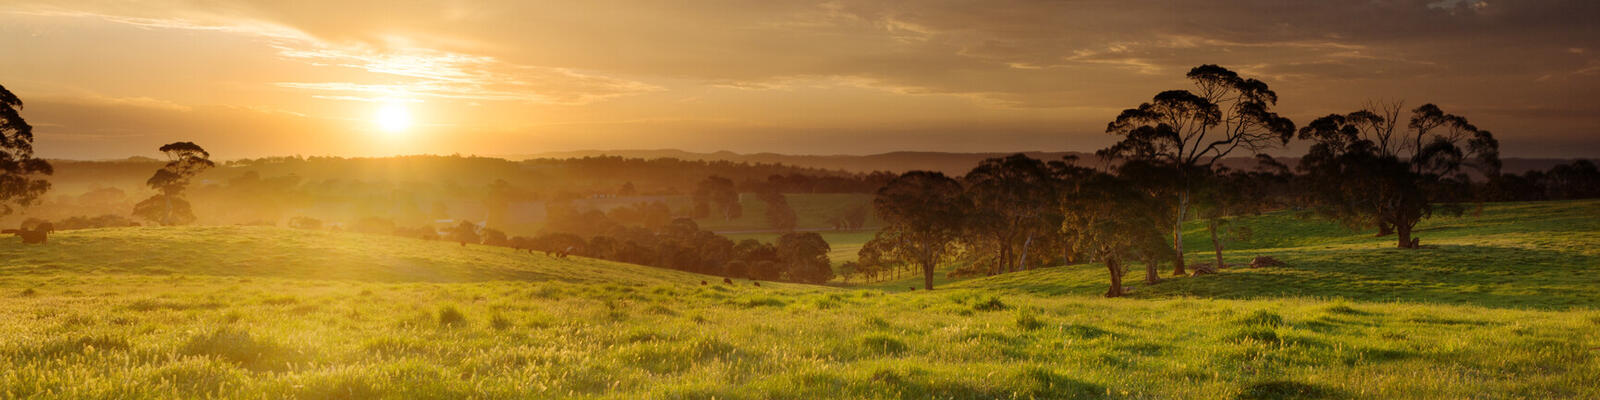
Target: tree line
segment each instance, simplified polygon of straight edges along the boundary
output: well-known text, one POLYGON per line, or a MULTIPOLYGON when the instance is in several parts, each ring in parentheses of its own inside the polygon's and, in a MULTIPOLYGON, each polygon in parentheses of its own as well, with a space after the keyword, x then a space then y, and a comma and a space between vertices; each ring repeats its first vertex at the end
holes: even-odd
POLYGON ((1397 247, 1411 249, 1422 245, 1414 230, 1419 221, 1435 215, 1461 215, 1473 202, 1596 197, 1600 175, 1591 161, 1583 160, 1521 175, 1501 174, 1498 141, 1492 133, 1431 103, 1409 108, 1402 102, 1373 102, 1353 112, 1323 116, 1302 127, 1273 111, 1279 97, 1266 83, 1211 64, 1189 70, 1190 88, 1159 92, 1149 101, 1121 112, 1105 129, 1120 140, 1096 153, 1105 168, 1081 168, 1074 158, 1044 162, 1021 154, 986 160, 962 177, 916 170, 898 176, 877 191, 873 208, 887 226, 864 246, 853 269, 871 271, 878 264, 909 265, 922 271, 925 289, 932 289, 936 266, 957 260, 966 265, 950 274, 997 274, 1062 262, 1100 261, 1108 268, 1110 298, 1124 294, 1121 283, 1127 264, 1144 263, 1148 283, 1160 282, 1159 265, 1171 262, 1173 275, 1210 273, 1226 265, 1222 252, 1230 239, 1247 237, 1252 233, 1231 223, 1235 218, 1288 207, 1355 228, 1378 228, 1380 236, 1393 235, 1397 247), (1214 260, 1192 265, 1185 256, 1183 224, 1200 219, 1212 244, 1214 260), (1292 168, 1263 153, 1297 140, 1310 142, 1310 151, 1292 168), (1256 154, 1257 167, 1247 170, 1229 169, 1218 161, 1240 153, 1256 154), (1485 177, 1475 182, 1469 172, 1485 177))

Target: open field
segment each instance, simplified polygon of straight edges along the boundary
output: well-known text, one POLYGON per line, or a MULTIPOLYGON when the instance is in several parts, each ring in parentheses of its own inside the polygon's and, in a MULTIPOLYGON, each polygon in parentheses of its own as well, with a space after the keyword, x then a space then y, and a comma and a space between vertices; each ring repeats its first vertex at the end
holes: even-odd
MULTIPOLYGON (((1061 267, 949 283, 934 291, 903 292, 905 286, 827 287, 775 283, 720 285, 720 278, 574 257, 565 261, 498 248, 378 236, 254 227, 128 228, 61 232, 43 247, 0 241, 0 365, 0 397, 83 398, 249 397, 254 398, 712 398, 725 399, 904 398, 1258 399, 1291 398, 1600 398, 1600 249, 1600 201, 1492 204, 1479 215, 1428 220, 1420 233, 1425 250, 1396 251, 1389 240, 1279 213, 1250 219, 1257 235, 1226 253, 1231 263, 1266 253, 1290 264, 1270 269, 1230 268, 1218 275, 1172 279, 1150 288, 1137 283, 1143 271, 1129 273, 1134 292, 1130 298, 1104 299, 1105 269, 1092 265, 1061 267)), ((831 234, 837 251, 871 234, 831 234)), ((1211 257, 1198 239, 1188 245, 1194 262, 1211 257)))

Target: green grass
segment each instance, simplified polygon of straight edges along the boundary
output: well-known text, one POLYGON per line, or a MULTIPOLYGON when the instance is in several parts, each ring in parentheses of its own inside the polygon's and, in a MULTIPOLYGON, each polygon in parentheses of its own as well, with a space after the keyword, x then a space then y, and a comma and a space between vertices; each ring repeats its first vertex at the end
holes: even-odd
POLYGON ((1231 268, 1220 274, 1135 287, 1132 298, 1104 299, 1104 270, 1090 264, 952 282, 933 292, 777 284, 699 285, 704 276, 579 258, 560 260, 495 248, 387 237, 247 227, 139 228, 61 232, 43 247, 0 241, 0 366, 0 398, 525 398, 812 399, 817 398, 1272 399, 1600 398, 1600 302, 1598 202, 1494 204, 1477 216, 1430 220, 1423 230, 1423 251, 1390 250, 1388 240, 1278 213, 1251 219, 1258 236, 1227 254, 1231 263, 1268 253, 1290 264, 1276 269, 1231 268))
MULTIPOLYGON (((1240 299, 1267 299, 1287 297, 1308 297, 1383 302, 1414 302, 1475 305, 1487 307, 1548 309, 1600 308, 1600 201, 1493 204, 1475 214, 1426 220, 1418 229, 1424 249, 1406 250, 1395 248, 1394 237, 1373 237, 1372 232, 1354 232, 1330 223, 1302 220, 1289 211, 1245 219, 1255 232, 1254 240, 1235 244, 1223 253, 1226 263, 1247 264, 1255 255, 1268 255, 1287 263, 1285 267, 1265 268, 1234 267, 1222 270, 1220 274, 1168 280, 1152 287, 1142 287, 1143 265, 1132 265, 1127 281, 1138 298, 1159 298, 1179 296, 1240 299)), ((1089 295, 1103 292, 1107 281, 1105 267, 1095 264, 1043 269, 955 283, 961 287, 1016 290, 1047 295, 1089 295)), ((1208 241, 1188 241, 1188 263, 1210 263, 1214 257, 1208 241)), ((1187 234, 1198 239, 1204 232, 1196 228, 1187 234)), ((1171 269, 1170 264, 1162 264, 1163 278, 1171 269)))

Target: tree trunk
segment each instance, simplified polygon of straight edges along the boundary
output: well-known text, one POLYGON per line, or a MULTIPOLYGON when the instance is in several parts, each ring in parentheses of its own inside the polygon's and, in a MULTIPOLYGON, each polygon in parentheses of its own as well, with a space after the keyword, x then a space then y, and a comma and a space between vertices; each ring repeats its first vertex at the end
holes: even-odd
POLYGON ((1175 267, 1173 274, 1175 276, 1182 276, 1188 274, 1185 268, 1183 242, 1183 229, 1182 224, 1187 210, 1188 192, 1183 192, 1179 194, 1179 199, 1174 227, 1174 253, 1175 257, 1174 261, 1175 267))
POLYGON ((1215 256, 1216 268, 1219 269, 1226 268, 1223 257, 1223 247, 1221 242, 1218 237, 1219 224, 1217 220, 1211 220, 1208 225, 1211 241, 1213 245, 1215 256))
POLYGON ((1105 263, 1110 273, 1110 287, 1104 297, 1119 297, 1123 295, 1122 278, 1122 273, 1120 264, 1116 258, 1108 258, 1105 263))
POLYGON ((1412 227, 1405 224, 1396 224, 1395 226, 1398 239, 1398 248, 1408 249, 1420 247, 1413 240, 1411 236, 1412 231, 1412 227))
POLYGON ((1030 247, 1032 239, 1032 234, 1030 233, 1027 237, 1022 248, 1016 268, 1017 271, 1028 269, 1026 262, 1029 247, 1030 247))
POLYGON ((1160 282, 1158 270, 1159 264, 1153 257, 1152 259, 1146 260, 1146 271, 1145 282, 1152 285, 1160 282))
POLYGON ((925 262, 923 266, 924 278, 924 290, 933 290, 933 283, 935 266, 936 262, 925 262))

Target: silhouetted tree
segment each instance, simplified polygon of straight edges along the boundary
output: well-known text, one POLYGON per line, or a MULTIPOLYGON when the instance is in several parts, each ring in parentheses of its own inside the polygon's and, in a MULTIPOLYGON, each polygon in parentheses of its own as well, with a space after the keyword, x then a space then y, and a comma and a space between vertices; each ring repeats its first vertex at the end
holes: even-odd
POLYGON ((499 230, 488 228, 484 228, 481 232, 481 243, 490 246, 510 246, 511 242, 505 233, 499 230))
POLYGON ((1258 155, 1256 171, 1233 171, 1219 166, 1197 194, 1197 215, 1204 220, 1213 247, 1216 268, 1227 267, 1222 255, 1226 242, 1231 239, 1248 239, 1252 233, 1247 226, 1231 224, 1235 217, 1258 214, 1268 209, 1285 205, 1289 182, 1294 176, 1287 167, 1266 155, 1258 155))
POLYGON ((476 244, 480 243, 481 239, 479 235, 479 227, 472 222, 463 220, 450 230, 450 240, 455 241, 463 245, 470 243, 476 244))
POLYGON ((1122 136, 1122 140, 1098 153, 1104 157, 1128 160, 1141 160, 1169 166, 1174 179, 1175 213, 1169 226, 1175 254, 1175 274, 1184 274, 1182 223, 1189 215, 1190 197, 1198 181, 1208 174, 1217 161, 1240 149, 1254 152, 1285 143, 1294 135, 1294 123, 1272 111, 1278 97, 1263 81, 1243 77, 1223 67, 1208 64, 1192 68, 1186 76, 1195 84, 1195 91, 1175 90, 1158 93, 1152 101, 1122 112, 1107 128, 1107 132, 1122 136))
POLYGON ((174 142, 160 147, 159 150, 167 156, 168 162, 145 182, 150 187, 157 190, 157 194, 135 205, 134 215, 164 225, 180 225, 192 223, 195 219, 189 203, 182 197, 192 177, 216 165, 209 158, 209 153, 193 142, 174 142))
POLYGON ((50 183, 42 179, 36 179, 36 175, 49 175, 53 173, 53 167, 45 160, 33 158, 33 137, 32 128, 21 116, 19 111, 23 106, 23 101, 3 86, 0 86, 0 216, 9 215, 14 211, 13 206, 24 207, 32 204, 51 187, 50 183))
POLYGON ((932 290, 934 273, 938 264, 954 252, 954 243, 960 238, 967 214, 972 205, 959 182, 938 172, 912 171, 900 176, 879 189, 874 200, 874 210, 887 225, 867 245, 882 249, 892 257, 914 264, 922 269, 925 289, 932 290))
MULTIPOLYGON (((1097 174, 1088 178, 1065 193, 1062 199, 1063 221, 1062 230, 1072 237, 1071 242, 1079 252, 1104 263, 1108 270, 1110 282, 1106 297, 1119 297, 1126 293, 1121 282, 1125 272, 1124 263, 1134 257, 1141 249, 1161 248, 1165 246, 1160 229, 1149 223, 1148 217, 1163 208, 1159 202, 1142 192, 1128 181, 1108 174, 1097 174)), ((1147 279, 1156 278, 1151 274, 1147 279)))
POLYGON ((732 220, 742 216, 742 206, 739 201, 738 193, 733 182, 729 179, 718 176, 710 176, 698 183, 692 195, 694 203, 694 218, 708 218, 713 210, 723 216, 725 220, 732 220))
POLYGON ((777 248, 779 259, 786 265, 785 274, 793 281, 817 284, 824 283, 832 279, 835 275, 827 255, 830 250, 829 244, 818 234, 814 232, 793 232, 782 235, 778 240, 777 248))
POLYGON ((1049 226, 1045 215, 1059 208, 1051 171, 1044 162, 1021 154, 984 160, 964 177, 966 192, 974 207, 968 215, 966 240, 975 247, 991 251, 995 261, 989 275, 1021 269, 1031 246, 1048 232, 1055 231, 1059 226, 1049 226))
POLYGON ((775 190, 768 189, 757 192, 757 197, 766 204, 765 215, 770 227, 783 232, 793 231, 797 224, 797 216, 794 210, 789 204, 785 196, 781 193, 775 190))
MULTIPOLYGON (((1068 155, 1059 160, 1051 161, 1046 164, 1050 168, 1057 199, 1053 200, 1058 208, 1044 217, 1053 222, 1055 226, 1060 226, 1065 216, 1060 208, 1060 196, 1078 190, 1078 187, 1088 182, 1090 178, 1102 173, 1094 169, 1078 166, 1078 157, 1074 155, 1068 155)), ((1069 236, 1057 231, 1055 237, 1057 250, 1061 252, 1061 258, 1064 265, 1070 264, 1078 260, 1074 255, 1074 246, 1069 236)))
POLYGON ((1469 181, 1461 167, 1475 168, 1487 176, 1499 176, 1498 142, 1490 132, 1478 129, 1462 117, 1446 113, 1431 103, 1412 109, 1408 124, 1400 128, 1402 103, 1373 103, 1367 109, 1348 114, 1323 116, 1300 130, 1300 137, 1316 141, 1307 155, 1302 158, 1299 167, 1306 174, 1308 197, 1317 212, 1353 227, 1378 225, 1394 228, 1399 248, 1417 248, 1420 241, 1412 237, 1412 230, 1419 221, 1436 213, 1460 215, 1464 208, 1457 202, 1466 199, 1452 187, 1469 181))

